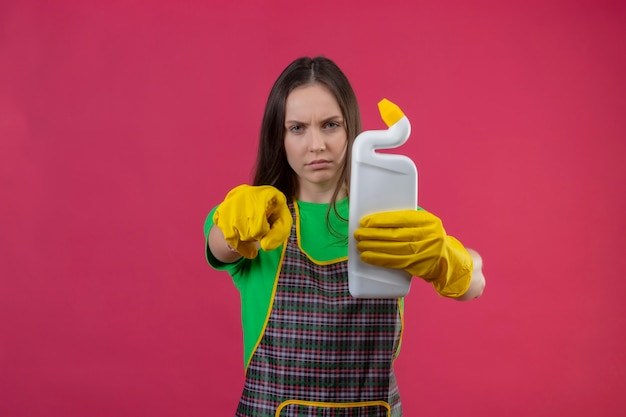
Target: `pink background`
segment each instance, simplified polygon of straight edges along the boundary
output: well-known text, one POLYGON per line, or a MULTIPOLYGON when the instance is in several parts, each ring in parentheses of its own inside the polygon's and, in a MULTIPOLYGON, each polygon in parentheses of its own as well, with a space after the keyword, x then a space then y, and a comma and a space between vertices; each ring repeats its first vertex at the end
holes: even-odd
POLYGON ((250 180, 262 110, 271 84, 283 68, 296 56, 323 54, 337 61, 352 81, 361 103, 365 129, 382 129, 375 103, 384 96, 399 104, 413 123, 413 135, 401 151, 414 159, 420 173, 420 204, 443 218, 449 232, 483 254, 488 287, 482 299, 468 304, 441 299, 422 282, 415 282, 407 299, 406 334, 397 370, 406 416, 622 416, 626 414, 625 278, 626 82, 626 7, 622 1, 441 2, 241 1, 117 1, 108 2, 5 0, 0 3, 0 416, 232 416, 242 387, 243 369, 238 295, 227 275, 210 270, 204 260, 202 226, 206 214, 230 188, 250 180))

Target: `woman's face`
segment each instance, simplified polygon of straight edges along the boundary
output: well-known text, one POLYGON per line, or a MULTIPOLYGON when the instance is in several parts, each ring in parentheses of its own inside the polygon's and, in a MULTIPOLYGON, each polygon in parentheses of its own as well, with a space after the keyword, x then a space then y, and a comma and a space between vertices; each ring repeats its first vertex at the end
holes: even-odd
POLYGON ((311 84, 294 89, 287 98, 286 102, 285 125, 285 135, 284 142, 288 163, 297 175, 299 195, 296 197, 301 200, 315 202, 329 202, 340 176, 344 162, 347 145, 347 135, 343 116, 338 103, 330 91, 324 86, 320 84, 311 84))

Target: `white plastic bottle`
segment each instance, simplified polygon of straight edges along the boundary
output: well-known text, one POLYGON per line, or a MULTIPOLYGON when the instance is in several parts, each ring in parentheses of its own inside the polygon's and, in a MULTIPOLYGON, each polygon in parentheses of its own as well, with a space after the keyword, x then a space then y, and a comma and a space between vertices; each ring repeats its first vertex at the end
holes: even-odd
POLYGON ((417 168, 408 156, 375 152, 378 149, 388 149, 395 148, 405 143, 410 134, 411 128, 410 123, 399 107, 384 98, 378 105, 381 116, 389 128, 385 130, 373 130, 362 132, 355 140, 352 151, 350 186, 349 237, 348 269, 350 293, 355 297, 368 298, 392 298, 404 296, 410 291, 411 275, 405 271, 374 266, 361 261, 354 234, 362 217, 373 213, 417 208, 417 168))

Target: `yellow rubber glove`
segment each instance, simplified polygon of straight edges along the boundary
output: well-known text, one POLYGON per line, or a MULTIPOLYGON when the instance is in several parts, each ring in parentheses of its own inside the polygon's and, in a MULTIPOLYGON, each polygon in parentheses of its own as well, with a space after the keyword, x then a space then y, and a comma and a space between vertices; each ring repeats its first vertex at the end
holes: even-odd
POLYGON ((431 282, 439 294, 448 297, 459 297, 466 292, 470 284, 473 267, 473 261, 470 255, 460 242, 446 233, 439 218, 428 212, 421 210, 404 210, 400 211, 377 213, 366 216, 361 219, 360 226, 355 232, 357 247, 361 253, 361 259, 365 262, 378 266, 404 270, 427 281, 431 282))
POLYGON ((285 195, 275 187, 269 186, 251 186, 243 184, 230 191, 214 213, 213 222, 222 232, 227 243, 244 257, 251 259, 258 255, 257 242, 264 251, 275 249, 285 242, 289 236, 293 221, 291 214, 287 205, 285 195))

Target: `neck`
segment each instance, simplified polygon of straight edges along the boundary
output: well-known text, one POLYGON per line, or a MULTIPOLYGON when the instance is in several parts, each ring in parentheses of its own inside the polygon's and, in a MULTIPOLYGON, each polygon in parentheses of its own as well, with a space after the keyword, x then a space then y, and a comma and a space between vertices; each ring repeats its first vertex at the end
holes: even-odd
MULTIPOLYGON (((301 186, 297 194, 297 199, 301 201, 315 203, 331 203, 334 192, 334 188, 322 189, 324 188, 309 189, 301 186)), ((337 200, 342 199, 347 196, 346 186, 343 186, 340 190, 337 196, 337 200)))

